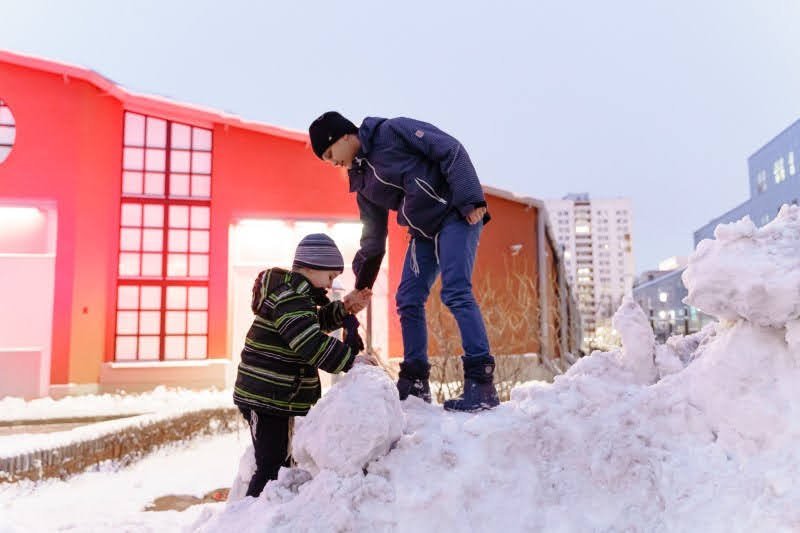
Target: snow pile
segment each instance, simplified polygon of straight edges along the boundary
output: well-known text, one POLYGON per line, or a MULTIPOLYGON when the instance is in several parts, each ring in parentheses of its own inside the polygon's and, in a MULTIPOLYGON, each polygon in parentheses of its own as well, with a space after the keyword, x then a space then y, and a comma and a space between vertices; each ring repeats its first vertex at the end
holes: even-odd
MULTIPOLYGON (((402 436, 391 449, 368 464, 364 472, 352 469, 344 455, 326 454, 327 465, 312 473, 301 468, 283 470, 278 481, 270 483, 260 497, 231 501, 222 512, 208 511, 191 527, 203 531, 559 531, 800 531, 800 427, 800 353, 796 312, 800 226, 800 209, 788 208, 763 229, 754 229, 745 221, 718 229, 717 240, 702 243, 683 278, 690 289, 689 302, 726 320, 695 335, 655 346, 645 315, 627 299, 614 318, 624 342, 623 350, 593 354, 575 364, 553 383, 531 382, 513 390, 512 400, 492 411, 473 415, 448 413, 412 398, 401 405, 406 418, 402 436)), ((350 415, 355 401, 381 402, 384 376, 364 374, 334 386, 323 421, 314 408, 304 426, 304 449, 334 447, 347 431, 380 434, 387 421, 374 419, 354 420, 350 415), (316 424, 333 424, 335 435, 313 429, 316 424)))
POLYGON ((392 446, 401 436, 405 425, 405 421, 396 387, 381 368, 358 365, 344 377, 342 385, 329 391, 306 417, 296 419, 295 432, 292 442, 292 455, 298 467, 316 475, 320 470, 328 469, 345 476, 360 473, 369 462, 387 454, 392 446))
POLYGON ((682 276, 689 293, 688 300, 697 307, 721 319, 730 320, 744 319, 758 325, 784 327, 786 323, 800 317, 800 212, 796 206, 784 205, 774 221, 759 230, 747 216, 736 223, 718 226, 715 231, 715 240, 704 240, 699 244, 689 265, 682 276))

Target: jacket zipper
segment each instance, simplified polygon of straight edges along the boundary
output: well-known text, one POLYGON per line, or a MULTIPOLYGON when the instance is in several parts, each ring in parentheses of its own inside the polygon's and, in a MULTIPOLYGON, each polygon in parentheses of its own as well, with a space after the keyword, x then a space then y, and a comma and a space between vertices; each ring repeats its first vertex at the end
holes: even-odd
POLYGON ((356 158, 356 161, 360 164, 361 161, 365 161, 367 165, 371 168, 377 180, 386 185, 401 190, 405 193, 405 189, 402 187, 396 185, 381 178, 378 174, 375 168, 369 161, 367 158, 356 158))
POLYGON ((415 181, 420 188, 429 196, 438 202, 445 205, 448 203, 436 193, 432 186, 425 181, 419 178, 415 178, 415 181))

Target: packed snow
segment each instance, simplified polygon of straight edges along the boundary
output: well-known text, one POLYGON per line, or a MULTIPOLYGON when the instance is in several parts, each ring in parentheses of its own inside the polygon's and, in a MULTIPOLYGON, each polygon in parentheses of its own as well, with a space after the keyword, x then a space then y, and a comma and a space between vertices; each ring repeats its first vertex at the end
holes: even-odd
POLYGON ((715 240, 701 242, 683 277, 689 291, 687 302, 722 319, 697 334, 656 345, 646 317, 631 299, 624 301, 613 321, 623 340, 623 349, 584 357, 552 383, 532 382, 514 389, 511 400, 489 412, 456 415, 411 398, 397 412, 389 377, 374 369, 357 367, 318 404, 300 426, 293 446, 302 459, 296 468, 282 470, 278 481, 269 483, 259 498, 242 497, 241 487, 252 470, 252 448, 243 453, 232 496, 224 510, 205 509, 191 528, 203 531, 540 531, 797 531, 800 527, 800 452, 796 443, 800 437, 800 346, 800 207, 784 208, 773 222, 758 230, 748 219, 718 228, 715 240))
POLYGON ((0 531, 64 529, 154 531, 438 531, 800 531, 800 452, 796 444, 800 436, 800 321, 796 302, 800 296, 800 208, 785 208, 774 221, 759 230, 746 220, 719 228, 714 241, 704 241, 692 257, 683 279, 689 290, 687 302, 722 319, 689 337, 675 337, 658 346, 645 316, 632 300, 625 300, 613 320, 624 345, 622 349, 585 356, 552 383, 531 382, 514 389, 511 400, 488 412, 472 414, 449 413, 413 398, 399 403, 391 379, 378 368, 356 366, 297 425, 292 445, 298 466, 281 470, 278 481, 270 482, 258 499, 243 496, 254 466, 252 446, 244 439, 213 454, 165 456, 165 452, 119 472, 85 474, 70 481, 0 487, 0 531), (173 492, 199 493, 234 481, 227 504, 198 505, 184 512, 140 513, 147 497, 173 492), (192 476, 222 466, 213 483, 199 482, 192 476))
POLYGON ((5 424, 16 421, 39 421, 71 419, 80 419, 85 417, 114 416, 125 417, 82 425, 68 430, 49 433, 17 432, 0 436, 0 458, 6 458, 41 450, 50 449, 95 439, 135 426, 141 426, 170 419, 187 412, 205 409, 231 407, 231 391, 209 390, 196 391, 159 387, 150 392, 135 394, 109 394, 66 397, 58 400, 47 398, 26 401, 20 398, 8 397, 0 400, 0 423, 5 424))
POLYGON ((97 533, 108 532, 151 532, 158 533, 182 531, 202 514, 204 508, 222 508, 222 503, 195 505, 183 511, 146 512, 145 508, 159 497, 170 495, 187 495, 197 497, 230 484, 230 472, 234 470, 245 447, 250 445, 249 432, 244 430, 219 436, 199 438, 165 447, 134 464, 120 469, 112 462, 105 463, 95 471, 89 472, 64 480, 51 479, 35 483, 28 481, 0 485, 0 533, 72 531, 97 533))
POLYGON ((5 397, 0 400, 0 418, 6 422, 21 420, 68 419, 74 418, 119 415, 132 415, 161 412, 178 412, 209 408, 230 407, 232 391, 208 389, 195 391, 160 386, 149 392, 132 394, 125 393, 69 396, 57 400, 50 398, 42 398, 28 401, 15 397, 5 397))

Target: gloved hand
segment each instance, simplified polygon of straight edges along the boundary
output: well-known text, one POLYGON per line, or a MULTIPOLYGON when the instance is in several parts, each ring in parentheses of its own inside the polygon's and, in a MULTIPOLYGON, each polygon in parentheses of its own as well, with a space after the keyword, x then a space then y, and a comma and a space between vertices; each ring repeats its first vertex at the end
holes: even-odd
POLYGON ((364 350, 364 344, 358 332, 359 322, 354 314, 347 314, 343 320, 343 327, 344 331, 343 342, 350 347, 354 353, 358 353, 364 350))

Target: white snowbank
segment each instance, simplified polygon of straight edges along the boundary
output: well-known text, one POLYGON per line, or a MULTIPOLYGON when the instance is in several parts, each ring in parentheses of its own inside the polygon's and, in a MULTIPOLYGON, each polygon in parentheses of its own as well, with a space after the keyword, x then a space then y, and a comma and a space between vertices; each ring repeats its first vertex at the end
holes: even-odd
POLYGON ((381 368, 358 365, 343 378, 341 386, 332 388, 306 417, 296 417, 295 433, 292 442, 292 455, 300 468, 316 474, 327 468, 345 476, 362 472, 363 468, 371 461, 387 454, 392 446, 401 436, 405 425, 405 421, 396 387, 381 368))
POLYGON ((688 302, 704 311, 721 319, 734 320, 742 318, 758 325, 784 327, 788 321, 800 318, 800 211, 798 207, 785 205, 771 223, 759 229, 747 216, 737 222, 718 226, 715 231, 715 240, 707 239, 700 242, 682 278, 689 292, 688 302))
MULTIPOLYGON (((591 354, 550 383, 533 382, 514 389, 511 400, 492 411, 473 415, 447 413, 414 399, 402 403, 406 426, 394 447, 367 465, 366 474, 352 467, 345 455, 326 454, 326 466, 312 473, 299 468, 282 470, 279 481, 269 483, 261 497, 231 501, 222 512, 207 511, 192 527, 202 531, 588 531, 798 531, 800 525, 800 415, 800 350, 798 346, 797 306, 800 299, 800 209, 783 209, 775 221, 758 231, 744 221, 717 229, 718 240, 701 243, 684 276, 691 303, 726 320, 695 335, 656 347, 644 313, 628 299, 614 318, 625 344, 621 351, 591 354)), ((354 401, 380 403, 390 381, 378 373, 369 373, 334 385, 323 417, 313 409, 304 427, 304 448, 325 449, 347 434, 349 451, 361 433, 385 435, 387 421, 372 417, 356 420, 350 415, 354 401), (315 424, 333 424, 335 435, 313 428, 315 424)))
POLYGON ((15 397, 5 397, 0 400, 0 421, 58 419, 115 415, 132 415, 136 414, 185 411, 209 408, 230 407, 232 391, 211 389, 194 391, 183 389, 174 389, 160 386, 146 393, 130 394, 109 394, 70 396, 57 400, 50 398, 42 398, 28 401, 15 397))
POLYGON ((187 412, 206 409, 231 407, 231 391, 209 390, 194 391, 159 387, 150 392, 138 394, 109 394, 68 397, 58 400, 47 398, 26 401, 19 398, 7 397, 0 401, 0 422, 11 422, 17 420, 65 419, 109 415, 139 415, 87 424, 69 430, 49 433, 16 433, 0 436, 0 457, 6 458, 40 450, 44 450, 95 439, 127 428, 146 425, 170 419, 187 412))

